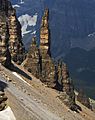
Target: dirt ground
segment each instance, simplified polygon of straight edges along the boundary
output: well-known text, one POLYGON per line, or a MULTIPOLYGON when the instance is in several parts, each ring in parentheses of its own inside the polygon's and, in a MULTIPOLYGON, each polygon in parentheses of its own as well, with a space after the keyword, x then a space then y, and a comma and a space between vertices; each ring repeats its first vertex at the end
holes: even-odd
POLYGON ((49 88, 42 83, 25 70, 24 69, 24 68, 20 66, 15 66, 18 67, 20 71, 21 72, 17 71, 16 72, 20 77, 17 76, 12 73, 12 71, 8 70, 1 66, 0 67, 1 71, 0 72, 0 78, 2 82, 5 82, 8 86, 6 89, 6 93, 8 97, 8 104, 11 108, 12 109, 17 120, 95 120, 95 113, 85 107, 78 102, 76 103, 82 108, 82 112, 78 113, 72 111, 67 108, 60 100, 58 96, 60 95, 59 92, 53 89, 49 88))

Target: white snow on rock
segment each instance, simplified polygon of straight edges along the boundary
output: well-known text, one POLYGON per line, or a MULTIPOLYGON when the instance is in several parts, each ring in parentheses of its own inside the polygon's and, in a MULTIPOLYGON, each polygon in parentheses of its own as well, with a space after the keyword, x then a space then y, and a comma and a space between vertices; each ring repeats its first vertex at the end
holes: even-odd
POLYGON ((15 76, 22 80, 23 80, 23 78, 15 72, 12 72, 15 76))
POLYGON ((20 2, 20 4, 23 4, 25 2, 22 0, 20 2))
POLYGON ((35 31, 30 34, 34 35, 36 34, 36 31, 35 31))
POLYGON ((95 36, 95 32, 94 32, 90 34, 89 33, 88 37, 93 36, 95 36))
POLYGON ((19 8, 20 6, 16 4, 17 5, 12 5, 14 9, 15 8, 19 8))
POLYGON ((30 86, 32 86, 27 82, 19 75, 15 72, 12 72, 13 74, 25 83, 30 86))
POLYGON ((10 107, 7 107, 5 110, 1 111, 0 112, 0 120, 16 120, 16 119, 10 107))
POLYGON ((36 26, 37 20, 37 15, 38 17, 37 13, 33 16, 31 16, 27 14, 21 16, 17 19, 20 21, 22 28, 22 36, 24 36, 26 34, 31 32, 31 30, 27 30, 28 26, 31 27, 32 26, 36 26))

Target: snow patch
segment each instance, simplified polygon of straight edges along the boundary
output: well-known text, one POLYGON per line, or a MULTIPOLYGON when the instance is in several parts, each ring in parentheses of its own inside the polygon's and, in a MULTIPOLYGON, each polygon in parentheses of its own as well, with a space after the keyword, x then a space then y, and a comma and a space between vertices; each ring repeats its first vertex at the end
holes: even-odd
POLYGON ((88 35, 88 37, 93 36, 95 36, 95 32, 93 32, 93 33, 88 35))
POLYGON ((1 111, 0 112, 0 120, 16 120, 16 119, 10 107, 7 107, 5 110, 1 111))
POLYGON ((20 21, 22 28, 22 36, 24 36, 26 34, 31 32, 31 30, 29 30, 27 31, 29 25, 29 27, 34 26, 32 27, 36 26, 37 20, 37 15, 38 17, 37 12, 33 17, 27 14, 21 16, 17 19, 20 21))
POLYGON ((27 31, 26 31, 22 33, 22 37, 24 37, 25 34, 31 33, 31 30, 27 31))
POLYGON ((19 8, 20 6, 16 4, 17 5, 12 5, 14 9, 15 8, 19 8))
POLYGON ((22 80, 23 80, 23 78, 15 72, 12 72, 15 76, 22 80))
POLYGON ((36 31, 35 31, 30 34, 34 35, 36 34, 36 31))
POLYGON ((25 2, 22 0, 20 2, 20 4, 23 4, 25 2))
POLYGON ((19 75, 15 72, 12 72, 13 74, 25 83, 30 86, 32 86, 27 82, 19 75))

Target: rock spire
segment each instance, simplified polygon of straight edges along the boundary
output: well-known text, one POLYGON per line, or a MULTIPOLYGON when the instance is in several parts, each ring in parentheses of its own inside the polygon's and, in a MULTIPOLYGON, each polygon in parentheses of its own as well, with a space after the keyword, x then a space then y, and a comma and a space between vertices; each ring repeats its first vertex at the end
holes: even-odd
POLYGON ((9 10, 8 15, 9 30, 10 37, 9 38, 9 48, 11 56, 13 61, 19 64, 21 64, 24 59, 24 55, 25 51, 24 46, 22 42, 21 30, 21 26, 16 16, 16 12, 15 9, 11 9, 13 10, 9 10))
POLYGON ((1 63, 6 66, 9 66, 11 62, 11 58, 8 47, 9 47, 8 40, 9 42, 9 36, 8 25, 6 21, 6 18, 4 14, 6 14, 4 12, 0 12, 0 63, 1 63))
POLYGON ((1 42, 0 47, 0 63, 2 63, 4 65, 10 66, 11 60, 11 59, 17 63, 19 64, 23 61, 24 57, 25 50, 22 42, 21 31, 21 26, 16 16, 16 12, 14 8, 12 6, 10 1, 6 0, 0 0, 0 44, 1 42))
MULTIPOLYGON (((47 9, 45 9, 44 16, 43 14, 42 21, 40 31, 40 44, 39 48, 36 44, 33 44, 37 42, 35 41, 34 43, 33 41, 29 51, 27 58, 25 65, 24 63, 25 68, 28 68, 29 71, 43 82, 50 87, 54 87, 55 86, 54 84, 56 83, 54 78, 55 74, 54 69, 55 71, 55 65, 54 65, 51 57, 50 46, 50 37, 49 22, 49 10, 47 9), (29 61, 31 62, 26 62, 29 61)), ((35 39, 36 41, 36 38, 35 39)))
POLYGON ((47 9, 45 9, 44 16, 43 14, 42 21, 40 31, 40 46, 38 47, 36 43, 36 38, 32 40, 32 44, 28 53, 27 58, 24 65, 28 70, 30 72, 36 77, 38 78, 45 84, 49 87, 54 88, 61 91, 62 95, 61 93, 60 98, 70 109, 78 111, 77 110, 78 107, 75 102, 75 98, 74 87, 69 75, 69 73, 66 64, 62 62, 53 60, 51 56, 50 45, 51 45, 50 41, 51 42, 50 32, 49 25, 49 10, 47 9))
POLYGON ((61 68, 61 76, 60 74, 61 78, 62 89, 63 87, 62 91, 63 91, 60 98, 61 98, 61 99, 68 107, 72 109, 73 107, 73 110, 76 104, 75 103, 75 98, 74 87, 71 79, 69 75, 69 70, 68 72, 67 65, 65 63, 61 63, 60 70, 61 68))

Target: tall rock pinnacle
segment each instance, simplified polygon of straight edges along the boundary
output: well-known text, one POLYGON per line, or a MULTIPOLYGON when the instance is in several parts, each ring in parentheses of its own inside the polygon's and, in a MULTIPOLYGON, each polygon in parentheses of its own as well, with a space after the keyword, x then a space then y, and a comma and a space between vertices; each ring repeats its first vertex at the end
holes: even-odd
POLYGON ((62 62, 61 63, 57 61, 53 61, 52 57, 51 59, 50 44, 50 38, 49 21, 49 10, 47 9, 45 9, 44 16, 43 14, 42 21, 40 31, 40 46, 38 47, 36 42, 36 38, 33 38, 32 43, 32 44, 28 53, 27 58, 25 61, 24 66, 24 67, 28 69, 28 71, 32 73, 34 76, 38 78, 45 84, 49 87, 54 88, 61 91, 60 99, 64 102, 64 104, 68 106, 70 109, 75 110, 77 111, 78 107, 75 102, 75 98, 74 87, 70 78, 68 70, 66 64, 62 62))
POLYGON ((1 63, 6 66, 10 65, 11 61, 11 58, 8 47, 9 45, 8 46, 9 37, 8 26, 6 21, 6 17, 4 15, 5 13, 4 12, 0 12, 0 63, 1 63))
POLYGON ((54 77, 55 75, 55 71, 54 73, 55 67, 55 66, 53 62, 51 57, 50 44, 51 41, 50 36, 49 21, 49 9, 45 9, 44 16, 43 14, 42 20, 40 32, 40 51, 42 58, 42 65, 41 78, 40 76, 41 81, 48 85, 50 87, 54 87, 56 82, 55 81, 54 77))
POLYGON ((21 27, 19 22, 16 16, 16 12, 14 8, 12 8, 11 2, 7 0, 0 0, 0 44, 1 42, 0 47, 0 64, 1 62, 4 66, 5 65, 9 66, 11 62, 11 59, 17 63, 19 64, 23 61, 24 57, 24 52, 25 54, 24 47, 22 42, 21 31, 21 27))
POLYGON ((54 66, 51 56, 50 49, 50 37, 49 22, 49 10, 47 9, 45 9, 44 16, 43 14, 42 21, 40 31, 40 44, 39 49, 36 44, 33 43, 36 43, 36 39, 35 37, 35 42, 32 42, 32 44, 29 51, 26 61, 25 65, 24 63, 25 68, 27 68, 35 77, 39 78, 39 79, 50 87, 54 87, 56 82, 55 81, 54 77, 55 75, 55 71, 54 73, 55 68, 55 64, 54 66))
POLYGON ((10 36, 9 41, 9 48, 11 55, 13 61, 18 63, 18 64, 22 63, 24 54, 25 51, 23 50, 25 50, 22 42, 21 30, 21 26, 16 16, 16 12, 15 9, 11 9, 13 10, 9 10, 8 13, 9 27, 9 32, 10 36))
POLYGON ((48 52, 49 56, 51 55, 50 50, 50 35, 49 22, 49 10, 47 9, 45 9, 44 16, 43 14, 42 21, 40 31, 40 48, 42 52, 44 49, 44 53, 45 51, 47 55, 48 52))
POLYGON ((33 74, 31 75, 33 75, 38 78, 39 78, 41 70, 41 60, 40 51, 38 47, 36 42, 36 38, 34 38, 36 37, 32 38, 32 45, 31 45, 26 59, 23 63, 24 67, 30 72, 33 74))
POLYGON ((61 76, 61 83, 63 88, 62 92, 60 96, 60 98, 64 104, 70 108, 70 109, 79 112, 77 111, 82 109, 76 104, 75 99, 74 86, 70 77, 69 72, 67 68, 67 65, 64 63, 62 63, 60 67, 61 75, 58 76, 61 76))

